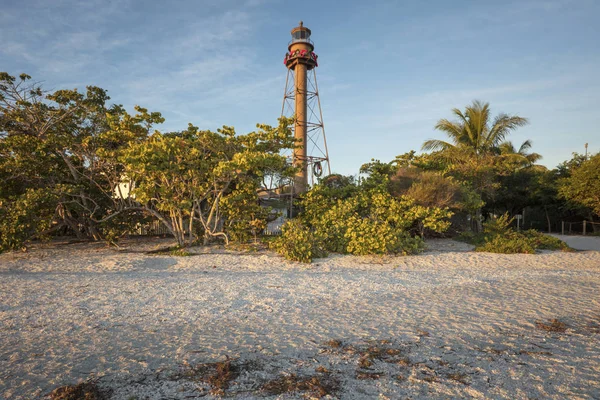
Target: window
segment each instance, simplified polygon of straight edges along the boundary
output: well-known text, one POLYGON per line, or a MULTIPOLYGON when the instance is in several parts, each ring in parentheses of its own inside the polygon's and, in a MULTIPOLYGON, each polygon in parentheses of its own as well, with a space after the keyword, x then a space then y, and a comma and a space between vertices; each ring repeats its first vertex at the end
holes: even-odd
POLYGON ((308 32, 303 30, 301 30, 294 32, 293 35, 292 34, 294 40, 304 40, 302 41, 309 39, 310 36, 308 32))

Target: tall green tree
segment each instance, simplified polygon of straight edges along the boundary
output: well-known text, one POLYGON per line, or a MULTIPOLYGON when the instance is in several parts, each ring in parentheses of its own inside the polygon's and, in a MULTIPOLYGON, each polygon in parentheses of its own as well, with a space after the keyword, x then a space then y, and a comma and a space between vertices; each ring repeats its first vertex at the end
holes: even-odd
POLYGON ((136 107, 137 115, 130 116, 120 105, 108 105, 109 98, 105 90, 89 85, 83 93, 73 90, 45 91, 26 74, 16 77, 0 72, 0 211, 5 217, 1 235, 10 236, 22 229, 9 247, 18 247, 22 241, 30 237, 39 237, 53 231, 66 230, 80 238, 98 240, 108 237, 125 210, 129 211, 138 208, 128 197, 115 195, 121 183, 123 168, 117 159, 119 153, 131 143, 146 139, 153 124, 163 122, 160 114, 136 107), (10 227, 6 221, 13 221, 16 226, 10 227))
POLYGON ((498 153, 505 159, 514 162, 518 168, 521 167, 529 167, 533 165, 542 158, 541 154, 528 152, 532 148, 532 144, 531 140, 525 140, 517 150, 511 141, 505 141, 498 146, 498 153))
MULTIPOLYGON (((590 212, 590 217, 600 216, 600 153, 599 153, 581 161, 572 163, 570 168, 569 175, 560 179, 558 191, 560 196, 566 200, 578 206, 587 208, 590 212)), ((576 154, 574 158, 578 158, 576 154)))
MULTIPOLYGON (((528 123, 528 119, 518 116, 513 116, 502 113, 492 118, 489 103, 475 101, 463 111, 455 108, 452 111, 456 118, 454 121, 443 119, 439 120, 435 128, 448 136, 449 140, 432 139, 425 141, 422 147, 424 151, 434 151, 437 158, 445 161, 444 174, 454 177, 464 184, 468 184, 486 203, 492 202, 497 191, 501 187, 500 176, 510 174, 519 169, 530 165, 539 156, 535 154, 527 154, 531 144, 528 140, 517 151, 507 139, 511 132, 528 123)), ((475 228, 480 232, 482 228, 482 208, 475 210, 474 220, 476 224, 475 228)))
POLYGON ((295 171, 280 154, 281 149, 293 147, 295 142, 286 119, 281 119, 278 127, 258 125, 258 130, 245 135, 237 135, 232 127, 225 127, 215 132, 203 131, 192 125, 185 131, 161 135, 155 134, 147 140, 130 146, 121 158, 125 166, 125 176, 134 182, 133 196, 143 209, 161 222, 176 239, 179 246, 186 246, 201 238, 206 243, 215 238, 220 238, 227 243, 231 237, 242 238, 245 234, 254 232, 265 224, 267 210, 259 206, 258 192, 266 174, 276 171, 280 174, 291 177, 295 171))

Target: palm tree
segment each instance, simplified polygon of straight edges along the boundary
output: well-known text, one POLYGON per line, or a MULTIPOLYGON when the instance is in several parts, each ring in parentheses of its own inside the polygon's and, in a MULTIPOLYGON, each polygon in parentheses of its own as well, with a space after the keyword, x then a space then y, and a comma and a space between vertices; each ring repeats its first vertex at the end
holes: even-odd
MULTIPOLYGON (((437 151, 440 156, 448 161, 450 166, 455 172, 470 182, 473 188, 482 198, 487 194, 488 196, 495 191, 497 169, 494 167, 503 149, 509 160, 516 160, 519 167, 526 162, 525 153, 531 146, 531 142, 525 142, 517 152, 512 144, 506 141, 507 136, 516 129, 529 123, 526 118, 501 113, 492 120, 489 104, 475 100, 472 104, 466 107, 464 112, 456 108, 451 111, 458 118, 454 122, 443 118, 437 122, 435 129, 442 131, 449 137, 449 141, 433 139, 424 142, 422 149, 426 151, 437 151), (511 149, 513 154, 509 155, 511 149)), ((476 231, 482 232, 482 212, 480 206, 475 212, 474 222, 476 231)), ((530 154, 532 160, 540 155, 530 154)))
POLYGON ((530 150, 532 146, 532 142, 529 140, 525 140, 521 145, 518 150, 514 146, 511 141, 506 141, 502 143, 498 146, 498 151, 500 156, 504 158, 515 162, 522 167, 531 167, 538 161, 543 157, 537 153, 529 153, 528 150, 530 150))
POLYGON ((453 114, 458 117, 458 121, 450 121, 446 119, 440 119, 434 128, 449 135, 450 141, 432 139, 424 142, 422 149, 426 151, 440 151, 449 156, 467 153, 478 156, 495 153, 511 131, 528 123, 528 119, 517 116, 512 116, 502 113, 498 115, 490 126, 490 110, 489 103, 485 103, 475 100, 471 105, 466 107, 464 113, 456 108, 452 110, 453 114))

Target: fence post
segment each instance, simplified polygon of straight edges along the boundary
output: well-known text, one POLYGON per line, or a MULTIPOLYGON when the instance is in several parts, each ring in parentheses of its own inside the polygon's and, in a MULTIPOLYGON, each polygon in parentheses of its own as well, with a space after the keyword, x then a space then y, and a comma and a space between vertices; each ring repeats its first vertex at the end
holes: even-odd
POLYGON ((584 220, 583 223, 583 234, 585 237, 586 233, 586 220, 584 220))
POLYGON ((564 221, 561 221, 561 224, 562 228, 561 226, 562 235, 566 234, 565 233, 565 226, 564 221))

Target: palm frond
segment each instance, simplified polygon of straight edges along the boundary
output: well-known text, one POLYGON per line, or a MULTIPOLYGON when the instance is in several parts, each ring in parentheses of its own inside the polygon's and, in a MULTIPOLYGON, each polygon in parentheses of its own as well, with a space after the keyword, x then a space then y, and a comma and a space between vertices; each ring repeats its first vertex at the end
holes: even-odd
POLYGON ((456 146, 448 142, 441 140, 434 139, 430 139, 430 140, 425 141, 422 146, 422 150, 425 151, 445 151, 449 149, 455 148, 456 146))
POLYGON ((510 116, 501 112, 495 119, 491 129, 489 133, 488 138, 486 145, 492 147, 497 145, 505 140, 506 136, 517 128, 528 124, 528 119, 523 117, 515 116, 510 116))
POLYGON ((532 144, 531 140, 525 140, 521 145, 519 148, 518 152, 522 154, 523 154, 527 152, 527 150, 531 149, 532 145, 532 144))
POLYGON ((489 103, 484 103, 478 100, 474 100, 471 106, 466 107, 467 113, 471 128, 474 132, 472 143, 478 152, 485 151, 486 144, 488 136, 488 127, 490 115, 489 103))
POLYGON ((499 113, 491 125, 491 110, 489 104, 475 99, 470 106, 465 107, 464 112, 457 108, 451 110, 457 120, 453 121, 445 119, 440 119, 434 128, 445 133, 453 144, 440 140, 428 140, 423 145, 423 150, 447 150, 451 148, 458 150, 464 150, 479 157, 486 154, 517 154, 522 153, 526 155, 526 151, 531 148, 531 141, 525 141, 517 152, 513 143, 504 141, 509 133, 518 127, 528 124, 528 119, 499 113))
POLYGON ((542 159, 543 157, 541 154, 537 153, 529 153, 531 154, 527 154, 526 157, 530 163, 530 164, 534 164, 538 161, 542 159))
POLYGON ((512 154, 517 153, 517 152, 512 142, 508 141, 504 141, 498 145, 498 149, 500 154, 512 154))
POLYGON ((464 131, 463 132, 463 127, 459 124, 455 122, 450 121, 446 119, 442 119, 437 122, 435 129, 439 130, 445 133, 452 139, 455 144, 459 144, 464 131))

